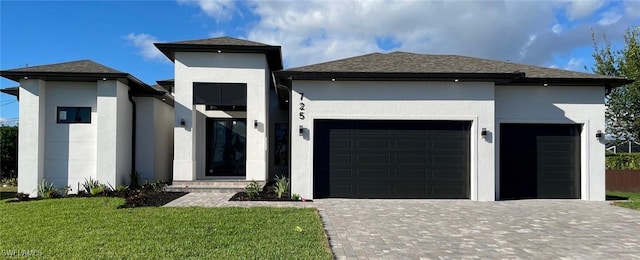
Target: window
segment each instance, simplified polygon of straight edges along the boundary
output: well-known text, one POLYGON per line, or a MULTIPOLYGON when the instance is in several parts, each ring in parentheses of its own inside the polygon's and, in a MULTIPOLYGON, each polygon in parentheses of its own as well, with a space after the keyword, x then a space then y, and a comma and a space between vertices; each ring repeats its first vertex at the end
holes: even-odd
POLYGON ((91 123, 91 107, 57 107, 57 123, 91 123))

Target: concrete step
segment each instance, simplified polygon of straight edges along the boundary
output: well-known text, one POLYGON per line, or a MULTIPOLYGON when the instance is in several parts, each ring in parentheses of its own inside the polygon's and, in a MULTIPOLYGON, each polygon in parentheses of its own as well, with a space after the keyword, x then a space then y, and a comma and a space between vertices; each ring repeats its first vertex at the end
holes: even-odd
MULTIPOLYGON (((247 180, 228 179, 230 180, 223 179, 225 180, 209 180, 187 181, 173 181, 172 185, 165 187, 165 191, 180 192, 203 192, 226 193, 233 193, 237 192, 244 191, 246 186, 252 182, 247 180)), ((257 181, 261 187, 265 185, 265 181, 257 181)))

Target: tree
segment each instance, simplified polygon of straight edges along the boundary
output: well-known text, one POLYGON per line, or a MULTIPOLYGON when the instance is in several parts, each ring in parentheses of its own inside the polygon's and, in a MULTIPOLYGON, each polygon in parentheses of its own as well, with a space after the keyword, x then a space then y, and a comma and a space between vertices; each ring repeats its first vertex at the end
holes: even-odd
POLYGON ((8 126, 0 125, 0 179, 5 178, 16 178, 18 173, 18 130, 18 126, 8 126))
POLYGON ((603 48, 599 47, 593 33, 594 51, 593 55, 595 62, 592 72, 599 74, 620 77, 625 77, 634 81, 633 83, 613 89, 606 97, 606 115, 607 133, 618 142, 635 141, 640 141, 640 26, 627 29, 624 36, 625 44, 624 48, 620 50, 612 50, 610 43, 604 37, 605 45, 603 48))

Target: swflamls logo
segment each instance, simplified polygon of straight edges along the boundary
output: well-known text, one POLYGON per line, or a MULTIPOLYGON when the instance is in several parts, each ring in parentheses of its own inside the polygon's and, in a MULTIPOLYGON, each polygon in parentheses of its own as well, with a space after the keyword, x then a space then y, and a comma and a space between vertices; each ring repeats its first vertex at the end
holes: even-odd
POLYGON ((38 250, 24 250, 18 249, 20 250, 0 250, 0 256, 4 257, 5 258, 16 258, 29 257, 27 258, 36 257, 42 257, 43 255, 42 251, 38 250))

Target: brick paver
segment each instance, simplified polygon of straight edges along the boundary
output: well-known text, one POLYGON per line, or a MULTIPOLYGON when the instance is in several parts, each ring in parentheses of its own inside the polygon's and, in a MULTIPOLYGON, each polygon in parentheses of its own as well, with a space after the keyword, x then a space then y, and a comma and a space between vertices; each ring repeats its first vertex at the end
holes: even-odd
POLYGON ((233 202, 226 201, 232 194, 190 193, 166 206, 207 206, 214 207, 237 206, 318 207, 336 259, 497 259, 555 259, 559 258, 578 259, 640 259, 640 211, 611 206, 606 202, 592 202, 577 200, 529 200, 486 202, 459 200, 383 200, 321 199, 311 203, 233 202))

